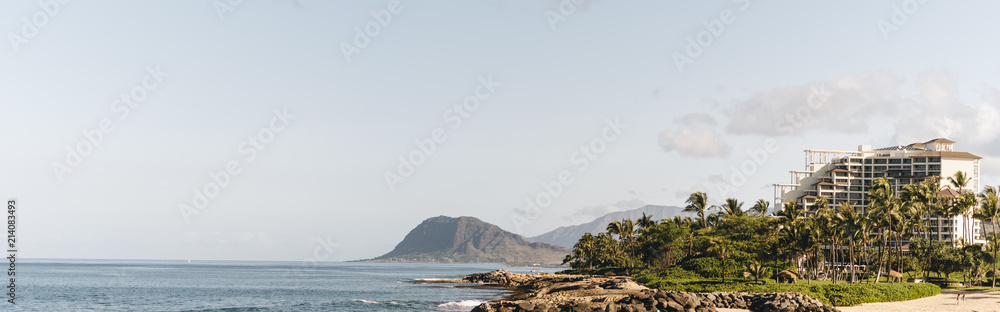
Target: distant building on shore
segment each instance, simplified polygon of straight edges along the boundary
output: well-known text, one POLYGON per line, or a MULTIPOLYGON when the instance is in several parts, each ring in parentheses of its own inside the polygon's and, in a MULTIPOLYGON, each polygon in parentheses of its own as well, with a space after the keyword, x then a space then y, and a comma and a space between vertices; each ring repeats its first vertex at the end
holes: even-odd
MULTIPOLYGON (((980 190, 980 157, 967 152, 954 151, 954 141, 939 138, 926 142, 872 149, 870 145, 860 145, 857 151, 805 150, 805 171, 790 170, 791 184, 774 184, 775 206, 779 211, 783 204, 791 200, 805 207, 807 212, 813 213, 812 207, 819 196, 827 197, 830 208, 836 208, 845 201, 860 209, 867 208, 867 190, 877 178, 887 177, 899 193, 904 185, 920 182, 932 176, 941 177, 942 189, 938 196, 953 197, 960 193, 950 188, 947 178, 962 170, 971 179, 966 189, 978 194, 980 190)), ((957 216, 950 219, 940 216, 934 216, 925 221, 931 238, 938 241, 984 243, 980 231, 980 222, 970 217, 957 216)), ((914 237, 924 237, 925 232, 917 232, 914 237)))

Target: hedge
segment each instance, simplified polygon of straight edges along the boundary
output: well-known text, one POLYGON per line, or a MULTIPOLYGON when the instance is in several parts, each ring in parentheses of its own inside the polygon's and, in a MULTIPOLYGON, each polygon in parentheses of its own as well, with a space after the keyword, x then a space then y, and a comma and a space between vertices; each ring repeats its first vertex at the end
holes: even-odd
POLYGON ((759 293, 768 292, 794 292, 804 294, 828 304, 833 304, 832 299, 837 298, 837 306, 851 306, 863 303, 886 302, 911 300, 940 294, 940 288, 934 284, 926 283, 890 283, 868 284, 771 284, 728 283, 700 282, 676 283, 666 280, 653 280, 646 283, 647 287, 666 290, 689 292, 755 292, 759 293))

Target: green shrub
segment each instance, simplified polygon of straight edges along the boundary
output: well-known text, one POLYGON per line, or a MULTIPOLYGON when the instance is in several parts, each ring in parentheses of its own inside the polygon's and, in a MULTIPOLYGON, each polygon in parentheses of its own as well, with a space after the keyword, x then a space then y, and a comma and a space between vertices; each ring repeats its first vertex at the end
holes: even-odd
POLYGON ((940 294, 940 288, 934 284, 926 283, 881 283, 877 284, 845 284, 827 285, 824 287, 825 295, 828 299, 838 298, 838 305, 852 306, 863 303, 899 301, 911 300, 940 294))
POLYGON ((700 258, 688 259, 681 264, 682 268, 704 277, 717 277, 721 275, 721 260, 716 258, 708 257, 704 257, 700 258))
POLYGON ((720 259, 711 257, 703 257, 699 258, 688 259, 681 264, 681 267, 686 270, 694 273, 703 277, 712 278, 722 278, 723 268, 725 268, 726 276, 727 278, 742 277, 743 267, 736 261, 732 259, 728 259, 723 266, 723 263, 720 259))
POLYGON ((745 283, 723 283, 708 280, 679 282, 662 279, 651 279, 645 284, 649 287, 658 289, 691 292, 755 292, 759 293, 770 292, 794 292, 804 294, 831 305, 835 297, 839 306, 851 306, 864 303, 900 301, 911 300, 940 294, 940 287, 929 283, 890 283, 868 284, 780 284, 768 282, 763 284, 745 283))
POLYGON ((640 283, 647 284, 647 287, 657 288, 654 286, 649 286, 648 283, 655 283, 655 285, 675 285, 704 279, 705 278, 693 272, 688 271, 678 266, 675 266, 663 271, 655 272, 646 270, 638 273, 633 278, 640 283))

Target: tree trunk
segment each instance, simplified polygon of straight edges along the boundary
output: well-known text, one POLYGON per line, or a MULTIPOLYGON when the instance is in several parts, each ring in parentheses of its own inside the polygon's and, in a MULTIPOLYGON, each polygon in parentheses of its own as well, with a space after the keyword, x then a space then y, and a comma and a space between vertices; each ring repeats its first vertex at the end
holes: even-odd
POLYGON ((830 267, 833 273, 832 274, 831 279, 833 283, 837 283, 840 278, 839 270, 837 269, 837 265, 838 255, 842 253, 840 251, 841 247, 838 240, 834 239, 831 248, 833 251, 832 260, 834 260, 830 263, 830 267))
MULTIPOLYGON (((930 234, 928 230, 927 237, 928 237, 927 244, 928 249, 926 263, 928 270, 925 270, 925 277, 924 275, 925 283, 929 276, 930 271, 928 271, 931 265, 932 259, 930 251, 931 245, 930 234)), ((935 226, 936 230, 935 235, 939 238, 934 240, 938 240, 940 237, 940 218, 936 218, 937 222, 935 226)), ((930 214, 928 210, 928 221, 930 218, 930 214)))
MULTIPOLYGON (((997 256, 998 250, 1000 246, 997 246, 994 242, 993 247, 994 260, 993 263, 993 270, 992 272, 994 276, 993 276, 991 288, 995 288, 996 286, 996 279, 998 278, 996 270, 997 260, 997 256)), ((995 232, 995 226, 996 220, 992 221, 994 230, 995 232)))
MULTIPOLYGON (((930 240, 930 229, 929 224, 924 224, 924 222, 930 223, 930 213, 929 215, 930 207, 924 207, 926 212, 920 214, 927 217, 921 220, 921 224, 924 231, 924 237, 929 246, 930 240)), ((922 271, 922 277, 925 283, 928 276, 928 271, 930 263, 928 258, 928 262, 923 266, 922 271)))
MULTIPOLYGON (((811 285, 811 279, 809 275, 809 269, 814 265, 810 265, 810 260, 806 260, 806 263, 805 263, 803 268, 805 269, 804 276, 807 281, 807 285, 811 285)), ((818 255, 817 253, 817 257, 810 257, 813 263, 818 262, 818 255)), ((807 251, 803 253, 807 255, 807 251)))
POLYGON ((831 252, 831 260, 829 264, 830 270, 833 273, 829 275, 831 282, 836 283, 838 278, 838 274, 836 268, 837 258, 836 239, 832 239, 830 248, 831 252))
POLYGON ((896 268, 899 269, 899 273, 902 274, 903 272, 903 231, 899 231, 896 235, 896 268))
POLYGON ((880 280, 883 269, 885 265, 885 250, 887 246, 885 236, 885 232, 880 233, 882 243, 879 248, 878 255, 878 265, 875 277, 875 283, 877 284, 880 280))
POLYGON ((991 288, 995 288, 996 286, 996 280, 998 276, 997 275, 996 270, 997 258, 996 260, 997 254, 997 246, 994 246, 994 253, 993 270, 992 272, 994 276, 993 276, 991 288))
POLYGON ((856 282, 855 258, 854 249, 854 245, 853 236, 852 238, 851 236, 849 246, 850 244, 850 251, 849 249, 850 254, 851 276, 851 282, 852 284, 856 282))

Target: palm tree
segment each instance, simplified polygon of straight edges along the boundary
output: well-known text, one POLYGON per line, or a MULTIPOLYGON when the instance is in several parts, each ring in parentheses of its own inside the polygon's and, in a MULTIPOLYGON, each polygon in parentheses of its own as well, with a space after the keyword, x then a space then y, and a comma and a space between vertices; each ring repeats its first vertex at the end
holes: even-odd
POLYGON ((993 262, 993 278, 992 287, 995 287, 995 280, 1000 277, 996 275, 998 275, 996 270, 997 254, 998 249, 1000 249, 1000 233, 996 232, 992 232, 987 235, 986 238, 992 251, 994 256, 992 260, 993 262))
POLYGON ((994 212, 1000 212, 994 210, 1000 210, 1000 192, 998 192, 998 188, 994 188, 993 186, 986 186, 979 196, 980 196, 980 210, 977 214, 977 218, 984 222, 988 222, 995 233, 996 224, 1000 219, 1000 215, 995 215, 994 212))
POLYGON ((846 202, 842 202, 836 214, 835 226, 841 228, 848 240, 849 256, 848 256, 851 269, 851 283, 856 282, 855 257, 854 251, 855 249, 855 238, 863 235, 863 226, 864 218, 858 214, 856 209, 850 204, 846 202))
POLYGON ((780 227, 781 231, 786 233, 787 243, 782 245, 784 250, 780 250, 778 254, 787 254, 792 260, 806 250, 809 244, 807 230, 801 220, 805 215, 805 209, 794 200, 789 200, 783 205, 783 209, 776 215, 782 218, 780 227))
POLYGON ((693 192, 686 201, 688 205, 684 208, 683 212, 695 212, 700 220, 701 226, 703 228, 707 228, 708 226, 706 215, 707 210, 714 208, 714 206, 708 206, 707 194, 704 192, 693 192))
POLYGON ((829 208, 829 202, 827 197, 825 196, 819 196, 813 204, 812 207, 813 207, 812 211, 818 214, 820 211, 824 211, 829 208))
POLYGON ((758 199, 754 205, 750 210, 751 211, 761 216, 764 216, 768 210, 770 206, 770 202, 767 201, 763 199, 758 199))
POLYGON ((633 253, 632 242, 634 235, 634 222, 629 219, 624 219, 620 221, 614 221, 608 224, 607 231, 610 234, 614 234, 618 235, 626 252, 627 259, 630 267, 633 267, 633 260, 634 256, 633 253))
POLYGON ((644 212, 641 217, 636 221, 636 225, 640 228, 640 233, 644 234, 648 233, 649 230, 657 224, 652 218, 652 216, 646 215, 644 212))
MULTIPOLYGON (((973 213, 974 209, 978 201, 976 195, 971 192, 966 192, 960 194, 956 199, 953 207, 951 212, 954 213, 952 216, 957 216, 962 215, 967 221, 973 213)), ((971 236, 966 236, 963 230, 963 242, 967 244, 971 244, 971 236), (964 242, 964 237, 970 237, 970 242, 964 242)), ((966 226, 963 228, 971 228, 971 226, 966 226)))
POLYGON ((876 284, 880 278, 884 267, 887 273, 891 270, 891 263, 885 268, 887 257, 889 236, 892 232, 892 222, 893 216, 897 211, 899 204, 899 199, 891 182, 885 177, 881 177, 873 181, 868 193, 869 208, 874 214, 878 216, 879 222, 883 222, 880 235, 882 242, 879 254, 879 267, 876 276, 876 284))
POLYGON ((574 246, 573 255, 568 255, 566 260, 562 263, 565 264, 575 258, 581 261, 590 269, 593 269, 594 259, 594 250, 596 243, 594 236, 590 232, 583 234, 583 235, 574 246))
POLYGON ((784 218, 783 223, 789 224, 794 223, 798 223, 798 220, 804 216, 804 209, 794 200, 789 200, 783 205, 783 209, 775 214, 778 216, 784 218))
MULTIPOLYGON (((941 180, 940 176, 932 176, 920 182, 920 195, 923 202, 921 206, 927 221, 931 221, 931 215, 937 215, 936 226, 934 233, 936 237, 940 239, 942 221, 939 216, 944 213, 944 201, 938 196, 941 189, 941 180)), ((930 268, 932 259, 932 253, 928 249, 925 266, 930 268)), ((930 249, 932 245, 929 243, 930 239, 930 231, 925 231, 925 239, 929 241, 927 245, 930 249)), ((923 278, 926 280, 929 276, 929 270, 925 270, 923 278)))
MULTIPOLYGON (((635 222, 637 227, 639 228, 638 235, 639 233, 639 240, 638 245, 643 246, 648 240, 647 236, 650 232, 658 223, 652 219, 652 216, 646 215, 644 212, 641 217, 635 222)), ((646 267, 649 267, 649 261, 646 261, 646 267)), ((642 257, 645 259, 650 259, 650 257, 642 257)))
POLYGON ((839 255, 843 249, 843 243, 841 240, 846 232, 843 227, 838 225, 838 211, 830 209, 825 197, 820 197, 817 201, 817 209, 814 218, 814 225, 816 228, 820 243, 826 243, 829 247, 830 252, 829 257, 830 269, 834 271, 830 273, 832 281, 836 283, 840 275, 836 271, 836 263, 843 262, 843 255, 839 255))
POLYGON ((895 240, 897 248, 896 250, 897 268, 903 268, 902 241, 911 239, 915 229, 919 228, 922 223, 922 217, 917 206, 911 202, 901 200, 897 209, 897 213, 893 215, 894 219, 892 220, 895 228, 895 240))
MULTIPOLYGON (((959 195, 964 193, 965 189, 972 180, 972 178, 968 177, 966 173, 962 171, 957 171, 953 176, 948 178, 951 185, 958 189, 959 195)), ((966 211, 962 214, 964 223, 968 224, 970 221, 969 219, 970 215, 975 213, 975 207, 974 205, 971 207, 972 211, 966 211)), ((972 234, 968 232, 973 228, 969 226, 964 226, 962 234, 963 238, 969 238, 971 242, 972 234)))
POLYGON ((721 270, 722 268, 722 282, 725 283, 726 273, 726 269, 727 265, 726 261, 732 252, 732 248, 729 242, 726 238, 722 237, 713 237, 710 241, 711 244, 708 251, 713 253, 722 260, 721 270))
MULTIPOLYGON (((980 209, 976 216, 977 219, 980 219, 983 223, 990 222, 994 229, 997 221, 1000 221, 1000 197, 998 194, 997 189, 991 186, 986 186, 984 190, 980 195, 981 199, 980 204, 980 209)), ((992 268, 993 272, 996 272, 996 262, 998 249, 995 242, 991 241, 994 259, 992 268)), ((997 276, 994 276, 992 283, 991 288, 995 288, 997 276)))
POLYGON ((972 178, 967 177, 966 173, 962 171, 957 171, 953 176, 948 178, 951 185, 958 189, 959 193, 963 193, 965 187, 971 182, 972 178))
MULTIPOLYGON (((933 208, 933 203, 935 200, 936 192, 931 189, 930 182, 925 180, 919 183, 906 184, 903 188, 900 197, 903 202, 914 211, 914 215, 910 216, 912 220, 911 228, 916 231, 924 232, 924 239, 929 239, 929 235, 928 227, 924 220, 929 220, 929 213, 933 208)), ((928 265, 922 266, 922 275, 926 280, 926 268, 928 265)))
POLYGON ((743 203, 738 201, 736 198, 727 198, 725 204, 721 208, 723 214, 727 216, 732 217, 743 216, 744 212, 742 208, 743 203))

